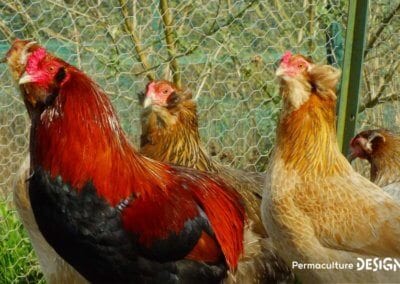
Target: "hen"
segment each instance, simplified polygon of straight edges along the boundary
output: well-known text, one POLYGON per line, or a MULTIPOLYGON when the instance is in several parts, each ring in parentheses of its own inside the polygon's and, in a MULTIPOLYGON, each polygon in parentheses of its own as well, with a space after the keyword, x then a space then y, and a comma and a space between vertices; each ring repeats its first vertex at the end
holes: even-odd
POLYGON ((157 162, 141 156, 126 139, 110 101, 98 85, 80 70, 47 52, 41 47, 25 56, 27 60, 25 71, 19 80, 19 85, 28 85, 35 90, 34 95, 25 97, 31 111, 32 120, 30 145, 31 165, 31 175, 29 179, 29 194, 34 215, 40 230, 52 247, 90 282, 181 283, 218 283, 226 277, 227 270, 235 270, 243 249, 243 229, 246 217, 240 197, 228 186, 213 175, 157 162))
MULTIPOLYGON (((28 193, 28 185, 26 181, 29 176, 29 158, 27 158, 20 168, 14 186, 14 201, 19 216, 24 227, 27 231, 38 259, 42 271, 47 282, 51 284, 70 284, 87 283, 87 281, 72 267, 61 258, 47 242, 43 237, 39 230, 33 214, 28 193)), ((40 47, 35 42, 31 42, 24 40, 15 40, 3 61, 8 64, 13 78, 17 83, 24 70, 26 58, 20 55, 29 53, 40 47)), ((29 92, 34 92, 33 88, 26 86, 20 86, 20 90, 23 95, 22 97, 30 112, 30 108, 26 100, 29 92)))
POLYGON ((359 158, 368 160, 371 165, 370 172, 371 181, 375 183, 397 200, 400 200, 400 137, 389 130, 383 129, 376 129, 363 131, 356 135, 350 142, 351 160, 358 157, 359 158))
POLYGON ((253 225, 245 229, 252 236, 245 244, 245 256, 239 263, 238 272, 235 279, 239 283, 250 282, 256 283, 289 280, 293 277, 291 271, 276 254, 274 249, 261 222, 260 210, 262 190, 264 184, 265 174, 259 173, 250 173, 230 168, 217 163, 208 154, 201 143, 198 128, 198 119, 196 111, 196 104, 190 92, 179 88, 169 81, 162 80, 150 82, 147 86, 146 91, 139 100, 143 103, 144 108, 141 115, 142 131, 140 152, 149 157, 160 161, 193 168, 203 171, 215 172, 226 182, 233 186, 244 200, 247 214, 253 225), (253 275, 250 279, 249 274, 253 275))
POLYGON ((267 182, 263 197, 262 208, 263 221, 268 231, 287 263, 294 264, 296 274, 303 283, 360 282, 398 282, 398 273, 379 269, 375 272, 368 270, 357 270, 358 258, 389 257, 398 258, 400 254, 400 206, 378 187, 354 171, 349 163, 339 150, 335 128, 335 117, 336 99, 335 90, 339 77, 339 71, 329 65, 317 65, 300 55, 293 55, 288 51, 282 58, 276 74, 280 80, 281 94, 283 101, 283 108, 277 129, 277 141, 267 174, 267 182), (352 264, 354 269, 300 269, 295 263, 324 265, 341 264, 352 264))

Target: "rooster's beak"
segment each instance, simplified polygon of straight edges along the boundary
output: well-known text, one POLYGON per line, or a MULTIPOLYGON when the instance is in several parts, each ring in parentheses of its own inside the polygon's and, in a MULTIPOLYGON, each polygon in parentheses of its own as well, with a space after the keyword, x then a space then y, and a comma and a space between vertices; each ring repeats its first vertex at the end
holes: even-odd
POLYGON ((19 85, 22 85, 28 83, 34 82, 34 78, 30 75, 25 72, 24 72, 22 76, 19 81, 19 85))
POLYGON ((7 61, 7 57, 3 57, 5 58, 0 59, 0 65, 2 63, 6 63, 7 61))

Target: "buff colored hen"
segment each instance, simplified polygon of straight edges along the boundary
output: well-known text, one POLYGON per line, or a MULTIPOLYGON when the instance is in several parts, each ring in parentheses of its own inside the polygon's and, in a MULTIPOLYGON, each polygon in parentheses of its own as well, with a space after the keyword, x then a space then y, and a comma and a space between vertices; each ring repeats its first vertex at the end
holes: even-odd
MULTIPOLYGON (((283 108, 277 129, 277 143, 267 173, 267 181, 263 197, 262 210, 263 222, 286 262, 290 265, 294 260, 300 263, 352 263, 356 266, 357 258, 382 257, 398 258, 400 254, 400 206, 387 194, 374 184, 355 172, 338 147, 335 127, 336 87, 340 73, 331 66, 314 64, 304 57, 287 52, 283 57, 275 75, 280 79, 283 108)), ((295 270, 296 274, 303 283, 374 282, 399 282, 399 273, 380 270, 376 272, 351 270, 295 270)))

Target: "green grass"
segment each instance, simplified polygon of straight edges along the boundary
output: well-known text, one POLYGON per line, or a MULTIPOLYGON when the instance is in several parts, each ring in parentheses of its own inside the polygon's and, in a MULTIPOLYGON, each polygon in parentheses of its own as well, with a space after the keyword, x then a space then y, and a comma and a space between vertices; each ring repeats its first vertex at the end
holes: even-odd
POLYGON ((15 211, 8 209, 7 205, 4 201, 0 200, 0 283, 8 284, 9 283, 46 283, 40 270, 39 264, 28 237, 15 211))

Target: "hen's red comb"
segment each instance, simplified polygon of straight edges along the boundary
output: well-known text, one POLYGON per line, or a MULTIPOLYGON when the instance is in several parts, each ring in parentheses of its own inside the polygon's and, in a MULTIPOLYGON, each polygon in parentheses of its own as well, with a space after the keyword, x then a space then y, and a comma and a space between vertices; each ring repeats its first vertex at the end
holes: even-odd
POLYGON ((292 57, 292 53, 290 51, 286 51, 282 57, 281 60, 282 63, 289 63, 290 58, 292 57))
POLYGON ((156 84, 153 80, 151 83, 150 81, 147 85, 147 93, 150 92, 154 92, 155 90, 155 86, 156 84))
POLYGON ((38 69, 38 65, 41 60, 47 55, 46 49, 42 47, 33 52, 29 57, 27 62, 26 71, 29 74, 34 72, 38 69))

